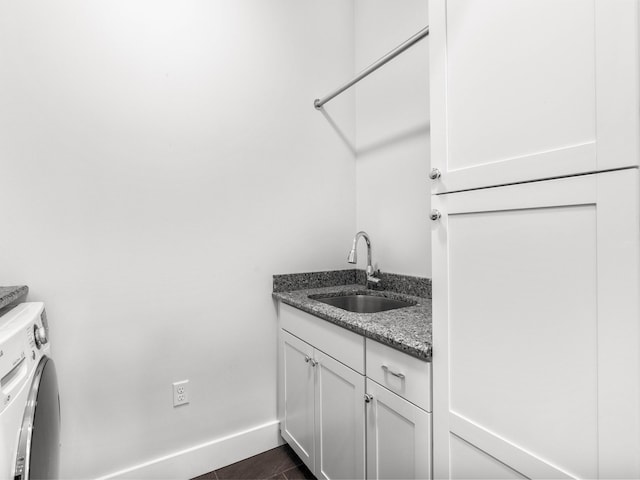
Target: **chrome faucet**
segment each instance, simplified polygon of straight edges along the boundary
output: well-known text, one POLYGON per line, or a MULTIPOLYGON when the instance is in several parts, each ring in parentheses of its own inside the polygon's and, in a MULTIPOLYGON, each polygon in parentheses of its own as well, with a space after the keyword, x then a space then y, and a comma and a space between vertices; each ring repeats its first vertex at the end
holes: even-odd
POLYGON ((367 247, 367 260, 366 275, 367 285, 370 283, 374 285, 379 284, 381 280, 376 275, 380 273, 375 271, 372 265, 371 243, 370 239, 368 235, 365 231, 359 231, 355 236, 353 241, 352 248, 348 256, 348 262, 352 264, 357 264, 357 243, 360 237, 364 237, 367 247))

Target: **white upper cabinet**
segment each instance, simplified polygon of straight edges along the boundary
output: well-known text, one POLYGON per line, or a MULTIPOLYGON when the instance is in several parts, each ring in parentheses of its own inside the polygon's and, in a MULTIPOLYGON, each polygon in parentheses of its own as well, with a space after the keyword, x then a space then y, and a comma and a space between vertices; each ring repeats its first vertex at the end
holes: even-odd
POLYGON ((432 194, 633 166, 637 165, 639 154, 639 82, 638 1, 632 0, 430 0, 430 66, 432 166, 441 172, 441 177, 432 182, 432 194))

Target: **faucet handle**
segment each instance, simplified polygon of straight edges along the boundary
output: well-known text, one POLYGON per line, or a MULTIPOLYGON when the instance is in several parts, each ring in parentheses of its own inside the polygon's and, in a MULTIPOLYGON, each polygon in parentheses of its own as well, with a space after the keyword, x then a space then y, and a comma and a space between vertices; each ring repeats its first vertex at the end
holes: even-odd
POLYGON ((366 276, 367 284, 379 285, 381 281, 380 275, 380 271, 378 268, 378 270, 367 272, 367 278, 366 276))

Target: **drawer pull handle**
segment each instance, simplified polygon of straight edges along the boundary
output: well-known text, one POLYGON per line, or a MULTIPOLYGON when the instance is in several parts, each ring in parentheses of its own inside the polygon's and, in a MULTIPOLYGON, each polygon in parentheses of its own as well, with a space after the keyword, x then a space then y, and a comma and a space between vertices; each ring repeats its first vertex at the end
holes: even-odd
POLYGON ((382 365, 382 367, 381 367, 385 372, 390 374, 396 377, 401 379, 405 379, 405 375, 403 373, 395 372, 389 369, 390 368, 386 365, 382 365))
POLYGON ((310 357, 307 355, 305 355, 305 362, 308 363, 311 361, 311 357, 310 357))

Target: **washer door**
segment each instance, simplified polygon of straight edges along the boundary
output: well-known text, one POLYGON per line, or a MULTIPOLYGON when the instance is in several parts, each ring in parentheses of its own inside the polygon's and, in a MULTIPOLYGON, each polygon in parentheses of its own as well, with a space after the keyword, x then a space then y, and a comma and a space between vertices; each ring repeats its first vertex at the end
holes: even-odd
POLYGON ((14 480, 34 480, 57 479, 59 475, 60 423, 60 405, 56 370, 53 360, 44 356, 40 361, 35 372, 28 398, 22 425, 16 460, 14 480))

